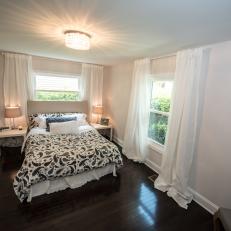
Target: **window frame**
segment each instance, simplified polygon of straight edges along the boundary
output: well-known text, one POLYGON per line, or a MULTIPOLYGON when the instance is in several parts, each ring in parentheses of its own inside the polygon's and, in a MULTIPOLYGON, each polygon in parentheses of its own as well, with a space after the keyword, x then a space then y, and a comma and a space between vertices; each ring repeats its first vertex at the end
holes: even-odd
MULTIPOLYGON (((149 76, 149 81, 151 84, 155 81, 172 81, 174 84, 174 73, 165 73, 163 74, 153 74, 149 76)), ((165 145, 162 144, 155 140, 151 138, 147 135, 147 141, 149 148, 150 148, 155 151, 161 154, 163 154, 164 153, 165 145)), ((168 120, 169 118, 170 112, 164 112, 153 109, 152 110, 150 106, 149 108, 149 119, 150 117, 150 113, 152 112, 161 115, 167 116, 168 120)), ((152 95, 149 96, 152 97, 152 95)), ((169 124, 168 122, 168 124, 167 127, 169 124)), ((151 98, 150 99, 151 101, 151 98)), ((149 124, 148 125, 149 127, 149 124)))
MULTIPOLYGON (((71 73, 63 73, 49 72, 37 71, 35 72, 34 73, 34 100, 37 101, 42 101, 37 98, 37 86, 36 84, 37 76, 47 76, 52 77, 69 78, 77 78, 78 82, 78 88, 79 86, 81 74, 71 73)), ((62 92, 64 91, 54 90, 41 90, 44 92, 62 92)), ((81 101, 81 99, 77 99, 75 100, 69 100, 73 102, 77 101, 81 101)), ((64 102, 66 101, 60 100, 53 100, 55 101, 64 102)), ((75 92, 78 92, 80 93, 80 89, 77 89, 79 90, 75 92)), ((54 101, 52 100, 45 100, 48 101, 54 101)), ((74 91, 70 91, 68 92, 72 92, 74 91)))

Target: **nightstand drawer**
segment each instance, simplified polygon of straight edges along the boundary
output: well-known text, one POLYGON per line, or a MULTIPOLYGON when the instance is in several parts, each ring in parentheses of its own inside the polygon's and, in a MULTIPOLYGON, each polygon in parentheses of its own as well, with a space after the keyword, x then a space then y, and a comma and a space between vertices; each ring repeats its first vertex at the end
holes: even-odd
POLYGON ((20 136, 16 137, 10 137, 0 138, 0 146, 3 147, 18 147, 22 146, 24 139, 24 137, 23 136, 20 136))

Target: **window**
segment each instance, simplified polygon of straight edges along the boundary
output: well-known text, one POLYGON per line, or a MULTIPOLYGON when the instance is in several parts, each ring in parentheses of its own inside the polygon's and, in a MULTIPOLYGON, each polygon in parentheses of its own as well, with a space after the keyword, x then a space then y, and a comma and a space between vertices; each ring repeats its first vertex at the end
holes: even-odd
POLYGON ((148 133, 148 137, 160 144, 163 145, 165 144, 165 138, 167 130, 169 113, 170 107, 171 94, 173 85, 173 81, 165 81, 153 80, 152 78, 151 83, 151 92, 150 109, 149 126, 148 133))
POLYGON ((48 101, 75 101, 80 99, 79 84, 79 80, 78 76, 67 76, 55 75, 41 74, 37 74, 36 77, 36 88, 35 86, 36 94, 36 98, 37 100, 48 101))

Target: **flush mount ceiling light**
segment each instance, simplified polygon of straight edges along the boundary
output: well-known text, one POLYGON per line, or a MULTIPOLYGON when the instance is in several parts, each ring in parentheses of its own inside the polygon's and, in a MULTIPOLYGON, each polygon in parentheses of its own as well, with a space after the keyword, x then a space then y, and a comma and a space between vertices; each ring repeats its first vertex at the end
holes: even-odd
POLYGON ((90 40, 91 36, 87 33, 79 31, 72 30, 68 30, 64 32, 65 38, 65 45, 70 48, 80 50, 89 50, 90 48, 90 40))

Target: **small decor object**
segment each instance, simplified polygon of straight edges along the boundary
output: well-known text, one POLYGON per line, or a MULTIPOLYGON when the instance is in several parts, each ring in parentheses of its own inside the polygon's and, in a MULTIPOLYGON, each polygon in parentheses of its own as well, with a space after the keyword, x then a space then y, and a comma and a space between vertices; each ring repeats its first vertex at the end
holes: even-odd
POLYGON ((18 129, 21 130, 22 130, 22 126, 18 126, 18 129))
POLYGON ((21 112, 20 107, 16 106, 14 107, 6 107, 5 110, 5 118, 9 118, 13 120, 13 125, 11 125, 11 129, 15 129, 16 127, 15 128, 15 123, 14 118, 20 117, 22 115, 21 112))
POLYGON ((108 126, 109 124, 109 119, 108 118, 104 118, 102 117, 100 121, 100 124, 103 125, 108 126))
POLYGON ((93 106, 92 111, 92 113, 97 115, 97 123, 100 123, 99 116, 100 118, 100 114, 101 116, 103 112, 103 106, 101 105, 96 105, 98 106, 93 106))

